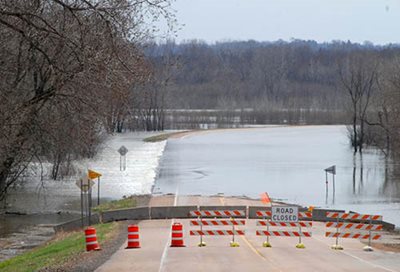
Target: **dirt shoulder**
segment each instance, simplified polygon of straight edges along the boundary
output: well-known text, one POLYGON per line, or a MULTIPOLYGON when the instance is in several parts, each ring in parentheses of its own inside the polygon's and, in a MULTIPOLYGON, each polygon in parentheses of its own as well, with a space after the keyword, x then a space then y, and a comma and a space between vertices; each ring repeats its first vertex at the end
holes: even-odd
POLYGON ((94 271, 112 256, 123 244, 127 238, 126 233, 126 229, 129 223, 130 222, 124 221, 122 222, 118 222, 118 226, 110 235, 106 241, 100 244, 101 250, 99 251, 84 252, 84 253, 76 255, 73 257, 68 259, 63 265, 55 267, 47 268, 40 270, 40 272, 56 271, 59 272, 74 271, 78 272, 82 271, 94 271))

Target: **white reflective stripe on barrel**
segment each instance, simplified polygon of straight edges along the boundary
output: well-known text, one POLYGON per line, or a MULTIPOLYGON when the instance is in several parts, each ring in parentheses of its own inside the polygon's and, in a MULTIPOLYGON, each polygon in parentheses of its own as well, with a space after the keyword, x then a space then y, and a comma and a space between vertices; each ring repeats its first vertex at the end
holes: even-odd
POLYGON ((86 242, 86 245, 89 245, 98 244, 97 241, 92 241, 94 242, 86 242))
POLYGON ((137 242, 140 240, 138 239, 128 239, 128 242, 137 242))
POLYGON ((93 235, 87 235, 86 238, 96 238, 96 234, 91 234, 93 235))
POLYGON ((128 235, 134 235, 138 234, 138 232, 128 232, 128 235))

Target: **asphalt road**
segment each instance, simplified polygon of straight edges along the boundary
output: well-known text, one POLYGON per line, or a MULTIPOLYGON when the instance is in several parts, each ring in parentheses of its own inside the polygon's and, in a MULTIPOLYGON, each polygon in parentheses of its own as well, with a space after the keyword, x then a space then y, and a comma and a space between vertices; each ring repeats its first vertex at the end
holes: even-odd
MULTIPOLYGON (((255 236, 255 230, 263 227, 256 227, 256 220, 247 220, 245 228, 246 236, 235 237, 241 247, 230 247, 231 236, 204 236, 207 247, 198 247, 199 236, 189 236, 189 230, 199 228, 190 226, 189 219, 180 220, 161 220, 143 221, 139 222, 141 249, 125 249, 125 244, 107 261, 95 271, 101 272, 108 271, 176 271, 180 272, 187 271, 313 271, 400 271, 400 253, 377 250, 368 253, 362 250, 364 244, 354 239, 341 239, 340 244, 344 247, 343 251, 333 251, 330 247, 336 240, 324 237, 325 229, 323 223, 315 223, 312 229, 313 237, 303 239, 306 249, 297 249, 298 238, 278 237, 271 237, 272 248, 262 248, 263 237, 255 236), (170 247, 171 227, 173 222, 183 223, 185 247, 181 248, 170 247)), ((197 204, 222 205, 246 204, 246 200, 217 197, 206 198, 202 197, 182 197, 176 198, 172 196, 153 200, 150 205, 180 205, 197 204)), ((218 229, 230 229, 228 227, 219 227, 218 229)), ((208 229, 217 229, 215 226, 208 229)))

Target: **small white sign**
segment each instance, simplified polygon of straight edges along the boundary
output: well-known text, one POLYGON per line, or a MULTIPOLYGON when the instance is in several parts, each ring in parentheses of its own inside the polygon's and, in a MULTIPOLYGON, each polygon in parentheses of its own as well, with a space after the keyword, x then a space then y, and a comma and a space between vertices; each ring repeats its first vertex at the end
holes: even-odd
POLYGON ((276 206, 272 207, 272 215, 271 220, 274 222, 298 222, 298 207, 294 206, 276 206))
POLYGON ((86 192, 90 190, 90 188, 92 188, 95 182, 90 179, 89 179, 87 175, 85 175, 81 177, 81 178, 76 181, 76 185, 84 192, 86 192))
POLYGON ((124 146, 123 145, 118 149, 118 153, 119 152, 121 156, 125 156, 128 152, 128 149, 124 146))

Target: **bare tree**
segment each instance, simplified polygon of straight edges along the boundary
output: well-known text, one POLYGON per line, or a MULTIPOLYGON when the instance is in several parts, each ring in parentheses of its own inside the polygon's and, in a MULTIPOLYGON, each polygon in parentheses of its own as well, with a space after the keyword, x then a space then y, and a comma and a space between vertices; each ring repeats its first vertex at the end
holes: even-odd
MULTIPOLYGON (((47 125, 58 123, 55 127, 62 129, 64 134, 70 133, 67 126, 62 126, 62 115, 68 114, 73 127, 78 127, 76 141, 88 144, 86 155, 91 154, 94 135, 98 132, 95 128, 104 116, 103 108, 104 103, 103 99, 111 89, 122 94, 134 82, 141 81, 146 76, 148 67, 142 67, 142 55, 139 49, 141 42, 151 34, 145 21, 150 15, 155 21, 159 15, 168 16, 168 0, 149 0, 145 1, 133 0, 106 1, 100 0, 22 0, 16 1, 0 0, 0 74, 2 79, 0 86, 0 200, 5 194, 8 187, 12 185, 35 157, 48 152, 43 149, 43 139, 54 139, 54 148, 59 149, 63 143, 58 136, 47 129, 47 125), (93 131, 81 130, 90 127, 93 131)), ((57 150, 55 163, 61 161, 56 157, 63 154, 64 150, 57 150)))
POLYGON ((344 59, 339 65, 339 74, 341 82, 350 99, 350 103, 352 119, 351 141, 354 149, 355 154, 358 150, 361 154, 365 139, 365 128, 367 120, 367 112, 369 108, 372 96, 376 83, 378 68, 377 62, 367 55, 362 53, 356 53, 358 54, 353 54, 344 59))

